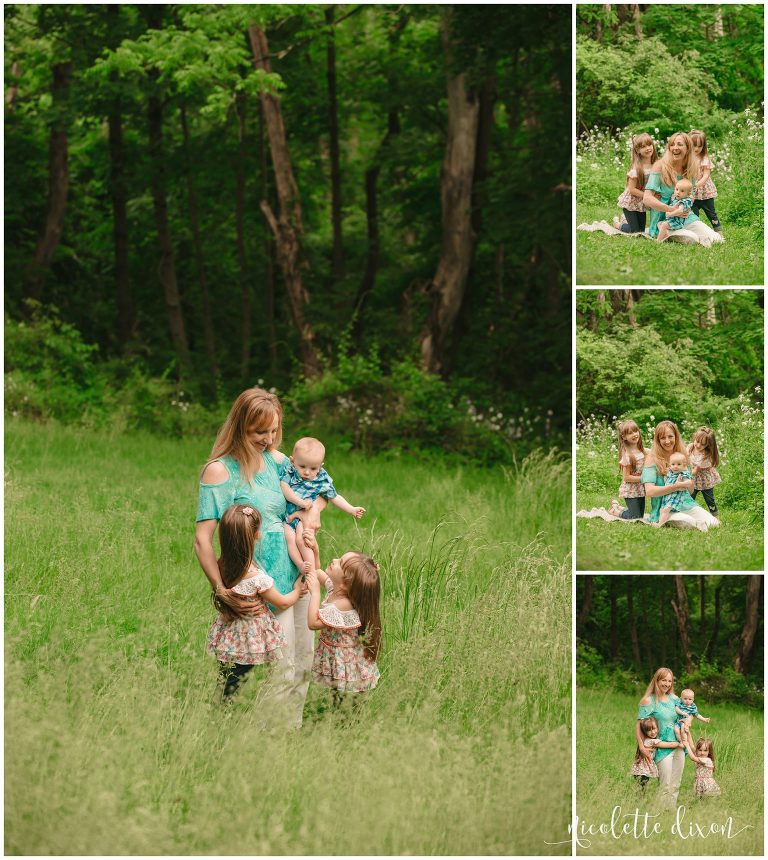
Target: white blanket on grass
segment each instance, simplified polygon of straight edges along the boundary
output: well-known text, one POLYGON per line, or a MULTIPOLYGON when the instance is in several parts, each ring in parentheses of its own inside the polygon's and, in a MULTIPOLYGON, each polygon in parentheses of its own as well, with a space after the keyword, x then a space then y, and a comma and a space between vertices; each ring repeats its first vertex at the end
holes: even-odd
MULTIPOLYGON (((667 525, 678 528, 699 528, 699 523, 703 523, 708 528, 720 526, 720 521, 703 508, 699 507, 691 510, 698 512, 692 516, 688 513, 676 512, 671 514, 667 525)), ((647 514, 645 518, 625 519, 613 515, 603 507, 583 510, 577 512, 576 516, 584 518, 599 518, 606 522, 636 523, 648 525, 653 525, 649 522, 647 514)))
MULTIPOLYGON (((723 236, 699 220, 682 229, 670 233, 667 240, 685 244, 700 244, 708 248, 713 244, 725 242, 723 236)), ((652 240, 647 231, 643 233, 625 233, 603 220, 604 221, 595 221, 590 224, 584 223, 578 225, 577 230, 592 232, 602 232, 610 236, 618 235, 630 238, 643 238, 652 240)))

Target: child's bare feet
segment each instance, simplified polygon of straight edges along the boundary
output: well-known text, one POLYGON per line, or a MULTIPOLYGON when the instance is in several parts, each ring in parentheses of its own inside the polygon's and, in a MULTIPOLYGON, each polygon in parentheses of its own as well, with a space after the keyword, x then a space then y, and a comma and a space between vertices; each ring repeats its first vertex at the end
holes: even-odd
POLYGON ((621 507, 617 499, 613 499, 611 502, 611 506, 608 512, 611 515, 618 517, 620 517, 623 509, 621 507))

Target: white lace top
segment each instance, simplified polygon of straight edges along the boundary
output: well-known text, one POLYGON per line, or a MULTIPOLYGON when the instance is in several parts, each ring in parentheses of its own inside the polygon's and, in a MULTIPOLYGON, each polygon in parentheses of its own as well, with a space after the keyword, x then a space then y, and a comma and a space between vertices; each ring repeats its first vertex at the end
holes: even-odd
POLYGON ((242 595, 250 596, 255 594, 259 594, 274 586, 274 580, 269 575, 252 563, 249 570, 252 575, 242 580, 233 587, 232 591, 242 595))
POLYGON ((326 626, 334 628, 352 630, 361 627, 361 621, 357 612, 354 608, 342 611, 333 604, 328 603, 333 593, 330 586, 318 612, 320 618, 326 626))

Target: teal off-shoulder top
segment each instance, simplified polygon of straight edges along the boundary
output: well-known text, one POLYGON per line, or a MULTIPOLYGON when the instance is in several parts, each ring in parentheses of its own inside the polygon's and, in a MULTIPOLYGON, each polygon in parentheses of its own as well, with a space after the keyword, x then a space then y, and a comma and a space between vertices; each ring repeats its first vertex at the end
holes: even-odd
MULTIPOLYGON (((644 719, 648 717, 654 717, 658 723, 659 729, 658 740, 672 742, 676 741, 674 730, 674 724, 677 716, 675 708, 680 699, 676 695, 669 694, 666 701, 657 701, 650 695, 651 703, 647 705, 640 705, 637 720, 644 719)), ((672 748, 656 748, 654 758, 657 764, 676 749, 672 748)))
MULTIPOLYGON (((675 189, 663 183, 660 172, 651 172, 649 175, 645 185, 645 189, 661 194, 661 201, 667 205, 671 205, 671 199, 675 189)), ((650 209, 651 219, 650 217, 649 235, 653 238, 658 237, 658 223, 662 220, 666 220, 666 213, 656 209, 650 209)), ((684 226, 699 220, 698 216, 691 211, 683 223, 684 226)), ((683 178, 681 174, 677 179, 683 178)))
MULTIPOLYGON (((643 468, 641 476, 641 484, 650 483, 660 486, 664 486, 664 476, 658 474, 655 464, 643 468)), ((649 522, 654 523, 659 521, 662 500, 661 496, 650 498, 651 504, 651 509, 649 517, 649 522)))
POLYGON ((227 468, 229 479, 217 484, 200 483, 196 522, 212 519, 220 520, 225 510, 233 504, 248 504, 258 510, 261 516, 261 536, 254 549, 254 561, 274 579, 275 586, 281 594, 288 594, 299 572, 289 557, 283 526, 287 504, 280 488, 279 467, 273 456, 268 452, 263 452, 264 465, 261 472, 256 473, 250 483, 241 478, 239 461, 228 455, 217 459, 227 468))

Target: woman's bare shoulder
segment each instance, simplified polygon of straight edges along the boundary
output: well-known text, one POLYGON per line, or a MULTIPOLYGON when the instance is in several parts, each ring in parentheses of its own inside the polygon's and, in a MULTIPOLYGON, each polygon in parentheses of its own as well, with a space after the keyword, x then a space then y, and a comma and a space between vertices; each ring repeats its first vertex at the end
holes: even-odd
POLYGON ((663 161, 659 160, 652 164, 650 171, 659 173, 662 169, 662 162, 663 161))
POLYGON ((281 463, 285 459, 286 455, 277 449, 271 449, 270 453, 276 463, 281 463))
POLYGON ((217 460, 208 463, 204 469, 201 478, 201 483, 216 484, 224 482, 228 480, 230 476, 228 469, 221 461, 217 460))
POLYGON ((646 454, 644 462, 644 467, 650 467, 656 465, 655 458, 653 453, 649 451, 646 454))
POLYGON ((650 695, 646 695, 641 699, 639 704, 642 706, 651 704, 651 699, 650 695))

